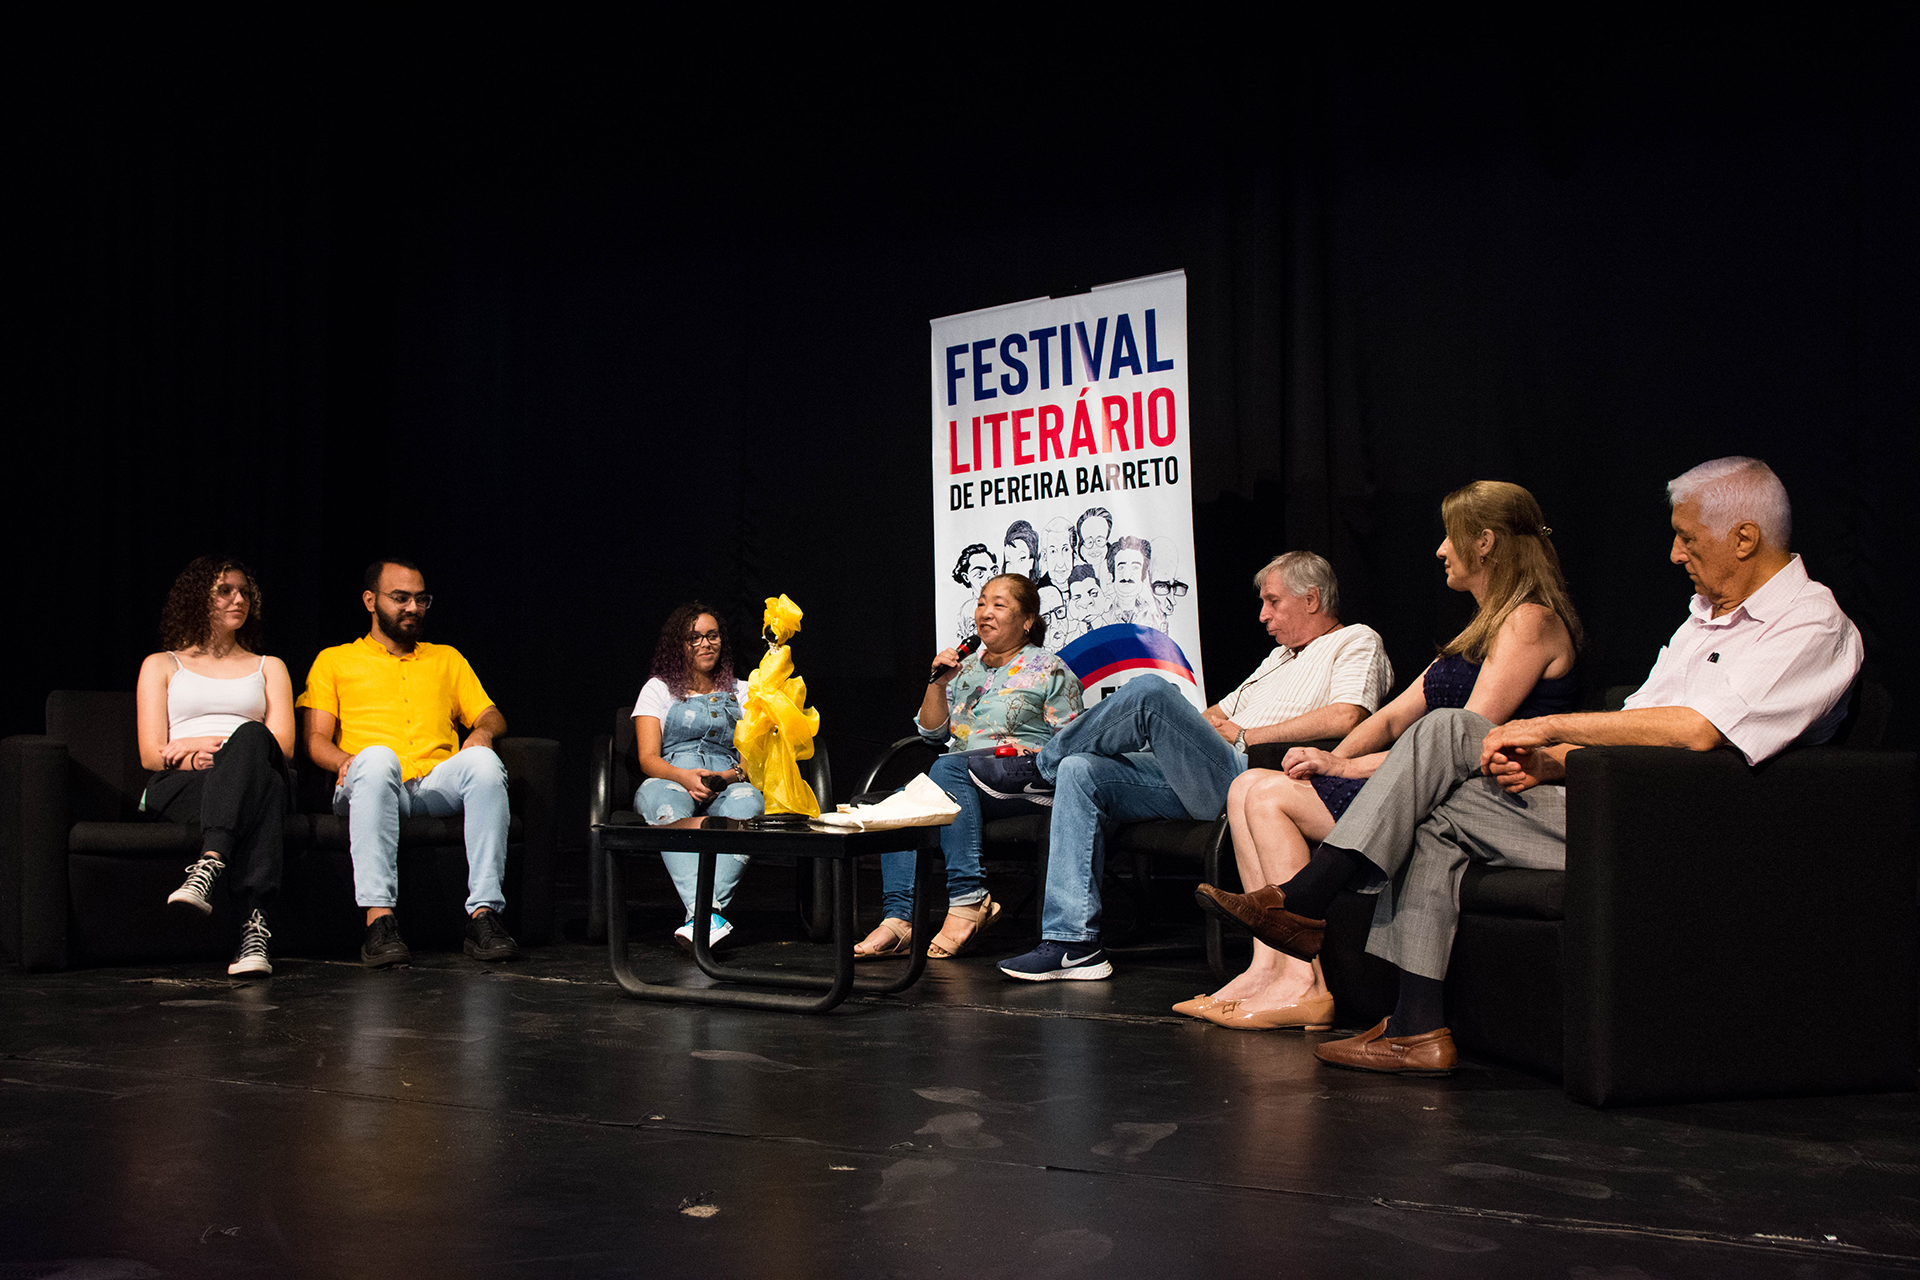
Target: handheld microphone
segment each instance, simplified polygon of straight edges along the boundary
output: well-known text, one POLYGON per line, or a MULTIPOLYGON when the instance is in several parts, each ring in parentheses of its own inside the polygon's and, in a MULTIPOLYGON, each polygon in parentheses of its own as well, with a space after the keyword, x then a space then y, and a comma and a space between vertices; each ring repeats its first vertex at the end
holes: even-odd
MULTIPOLYGON (((958 659, 963 660, 980 647, 980 637, 976 634, 967 636, 957 647, 956 654, 958 659)), ((936 665, 932 670, 928 681, 929 685, 937 682, 945 669, 936 665)))

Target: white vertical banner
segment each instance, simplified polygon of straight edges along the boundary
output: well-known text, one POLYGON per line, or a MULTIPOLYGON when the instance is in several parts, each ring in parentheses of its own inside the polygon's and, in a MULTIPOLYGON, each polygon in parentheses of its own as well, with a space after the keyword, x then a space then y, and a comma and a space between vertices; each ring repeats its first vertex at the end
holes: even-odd
POLYGON ((945 646, 973 633, 973 607, 983 581, 997 573, 1024 573, 1038 585, 1048 625, 1046 642, 1081 678, 1089 703, 1145 672, 1166 678, 1204 708, 1190 493, 1186 278, 1179 270, 1093 288, 1091 293, 1017 303, 931 320, 932 446, 937 640, 945 646))

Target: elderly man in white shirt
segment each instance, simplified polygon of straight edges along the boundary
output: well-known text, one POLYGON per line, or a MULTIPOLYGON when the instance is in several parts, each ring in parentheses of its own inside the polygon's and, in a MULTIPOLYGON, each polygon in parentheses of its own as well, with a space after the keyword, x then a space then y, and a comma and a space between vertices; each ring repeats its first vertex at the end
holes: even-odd
POLYGON ((1318 1045, 1317 1056, 1336 1066, 1399 1074, 1441 1074, 1457 1062, 1441 995, 1453 938, 1461 876, 1470 857, 1496 865, 1564 869, 1566 755, 1584 745, 1662 745, 1703 751, 1730 745, 1755 765, 1797 742, 1825 742, 1845 716, 1844 698, 1864 658, 1859 631, 1789 549, 1792 516, 1785 488, 1764 462, 1732 456, 1699 465, 1671 482, 1673 562, 1684 567, 1696 590, 1688 616, 1662 651, 1646 681, 1619 712, 1553 715, 1495 726, 1466 711, 1432 712, 1405 735, 1299 876, 1220 904, 1269 945, 1308 960, 1320 950, 1327 904, 1350 882, 1380 893, 1367 949, 1400 969, 1400 996, 1391 1018, 1359 1037, 1318 1045))
POLYGON ((1271 561, 1254 579, 1262 603, 1260 618, 1278 648, 1223 702, 1198 713, 1178 689, 1159 677, 1141 676, 1102 700, 1061 729, 1035 759, 1040 778, 1055 785, 1041 947, 999 966, 1010 977, 1031 980, 1108 977, 1113 971, 1099 943, 1105 825, 1156 818, 1215 819, 1221 814, 1231 782, 1246 768, 1246 745, 1269 741, 1301 741, 1343 736, 1378 707, 1392 685, 1392 671, 1379 635, 1366 626, 1342 624, 1338 616, 1338 585, 1329 562, 1312 552, 1290 552, 1271 561))

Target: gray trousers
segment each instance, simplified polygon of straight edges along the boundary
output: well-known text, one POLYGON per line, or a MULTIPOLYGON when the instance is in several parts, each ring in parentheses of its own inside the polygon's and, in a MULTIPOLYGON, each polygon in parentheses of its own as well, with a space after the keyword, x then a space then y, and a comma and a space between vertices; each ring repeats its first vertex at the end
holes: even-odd
POLYGON ((1421 717, 1398 741, 1325 840, 1326 844, 1360 853, 1379 870, 1364 891, 1379 894, 1366 950, 1405 971, 1438 980, 1445 977, 1457 922, 1460 884, 1470 858, 1498 866, 1559 870, 1565 867, 1565 788, 1541 785, 1513 797, 1478 772, 1482 741, 1493 725, 1480 714, 1443 708, 1421 717))

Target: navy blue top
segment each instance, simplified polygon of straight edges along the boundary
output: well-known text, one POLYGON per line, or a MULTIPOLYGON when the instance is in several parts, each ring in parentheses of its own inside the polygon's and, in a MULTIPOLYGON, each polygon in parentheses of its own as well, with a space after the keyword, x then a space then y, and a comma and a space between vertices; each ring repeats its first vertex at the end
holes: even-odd
MULTIPOLYGON (((1437 659, 1427 670, 1423 679, 1423 692, 1428 709, 1464 708, 1471 695, 1482 666, 1456 654, 1437 659)), ((1523 719, 1572 711, 1577 690, 1576 670, 1561 677, 1539 680, 1510 718, 1523 719)), ((1340 819, 1367 779, 1317 775, 1311 779, 1315 790, 1336 820, 1340 819)))

